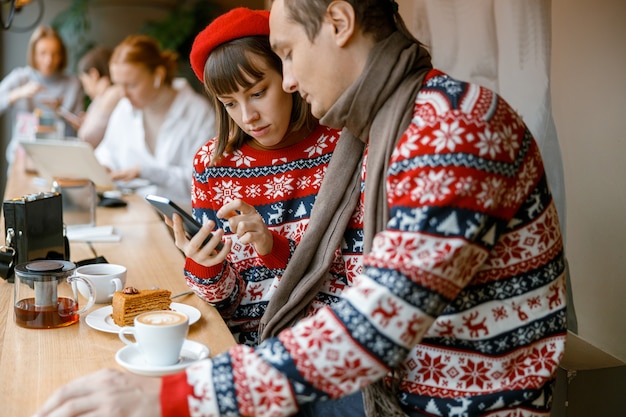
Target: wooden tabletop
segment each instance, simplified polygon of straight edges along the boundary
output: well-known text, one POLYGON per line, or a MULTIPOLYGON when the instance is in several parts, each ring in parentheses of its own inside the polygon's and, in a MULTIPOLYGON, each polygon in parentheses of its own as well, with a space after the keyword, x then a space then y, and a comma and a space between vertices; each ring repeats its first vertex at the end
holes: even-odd
MULTIPOLYGON (((22 328, 15 324, 13 308, 13 284, 0 279, 0 393, 1 415, 16 417, 29 416, 37 410, 56 388, 77 377, 106 367, 124 369, 114 361, 116 352, 125 346, 114 333, 107 333, 93 329, 85 323, 85 317, 90 313, 107 305, 97 304, 81 316, 80 322, 65 328, 43 330, 22 328)), ((175 246, 167 227, 149 204, 135 194, 123 197, 129 204, 124 208, 98 208, 96 214, 96 225, 112 225, 122 241, 114 243, 92 243, 93 249, 85 242, 71 242, 70 247, 70 260, 75 262, 95 257, 94 252, 105 257, 109 262, 127 266, 127 285, 142 289, 157 287, 171 290, 173 294, 187 290, 183 275, 184 256, 175 246)), ((201 311, 201 319, 190 327, 188 339, 202 343, 210 348, 212 356, 226 350, 234 344, 234 339, 216 310, 192 294, 176 299, 175 302, 191 305, 201 311)), ((50 187, 35 181, 36 176, 25 171, 23 161, 19 156, 13 165, 6 187, 4 199, 12 198, 39 191, 49 191, 50 187)), ((4 235, 3 218, 0 226, 4 235)))

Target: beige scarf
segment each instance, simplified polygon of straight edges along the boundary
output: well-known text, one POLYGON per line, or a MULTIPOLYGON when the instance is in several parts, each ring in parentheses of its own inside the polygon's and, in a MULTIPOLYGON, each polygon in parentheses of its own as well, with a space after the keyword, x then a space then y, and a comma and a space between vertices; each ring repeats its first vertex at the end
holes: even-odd
MULTIPOLYGON (((342 242, 343 234, 360 196, 360 174, 365 143, 369 143, 365 188, 364 225, 364 253, 369 252, 374 235, 385 228, 388 221, 385 181, 388 163, 396 143, 411 122, 414 109, 414 101, 426 73, 432 68, 429 53, 422 47, 399 32, 394 32, 390 37, 376 45, 371 52, 362 75, 340 98, 321 120, 321 124, 343 130, 312 212, 308 228, 292 257, 261 321, 260 334, 262 339, 275 336, 283 329, 291 326, 301 318, 316 295, 330 268, 335 252, 342 242)), ((380 391, 387 389, 384 383, 378 383, 364 390, 367 416, 393 416, 392 409, 399 409, 391 393, 380 391)))

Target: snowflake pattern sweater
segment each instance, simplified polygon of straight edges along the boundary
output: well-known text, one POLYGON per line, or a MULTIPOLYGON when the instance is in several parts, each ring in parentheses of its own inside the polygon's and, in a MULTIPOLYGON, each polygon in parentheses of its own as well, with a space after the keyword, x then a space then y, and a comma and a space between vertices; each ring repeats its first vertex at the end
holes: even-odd
POLYGON ((550 413, 551 385, 564 350, 566 330, 563 248, 555 206, 548 188, 539 150, 524 123, 508 104, 489 89, 455 80, 433 69, 416 98, 413 120, 394 150, 387 177, 387 199, 391 216, 386 229, 375 236, 371 252, 363 257, 364 271, 331 309, 326 307, 255 349, 241 345, 216 358, 192 365, 184 373, 163 378, 162 399, 163 415, 221 416, 230 415, 280 416, 293 414, 301 403, 352 392, 396 369, 399 402, 409 415, 432 416, 547 417, 550 413))
MULTIPOLYGON (((258 345, 258 328, 259 322, 290 258, 308 223, 312 207, 339 136, 339 131, 319 125, 305 140, 290 147, 276 150, 258 150, 246 145, 232 154, 226 155, 215 165, 210 164, 216 141, 210 141, 198 151, 194 160, 192 211, 195 218, 201 222, 211 218, 233 241, 232 250, 223 264, 209 267, 202 266, 187 257, 185 267, 185 275, 188 286, 202 299, 216 306, 239 343, 254 346, 258 345), (225 203, 238 198, 254 206, 274 236, 273 251, 268 255, 259 257, 252 246, 241 244, 229 228, 226 220, 217 218, 216 213, 225 203)), ((305 315, 310 316, 323 305, 335 303, 338 295, 361 270, 362 216, 355 216, 344 236, 350 244, 337 251, 331 272, 332 279, 326 281, 305 315)))

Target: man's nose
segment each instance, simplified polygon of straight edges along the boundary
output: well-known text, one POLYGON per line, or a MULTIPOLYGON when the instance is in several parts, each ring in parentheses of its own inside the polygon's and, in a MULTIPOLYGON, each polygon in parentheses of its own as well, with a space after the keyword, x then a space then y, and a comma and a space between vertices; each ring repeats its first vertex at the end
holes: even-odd
POLYGON ((284 91, 289 93, 293 93, 298 91, 298 83, 291 70, 290 65, 285 65, 284 63, 283 68, 283 78, 282 87, 284 91))

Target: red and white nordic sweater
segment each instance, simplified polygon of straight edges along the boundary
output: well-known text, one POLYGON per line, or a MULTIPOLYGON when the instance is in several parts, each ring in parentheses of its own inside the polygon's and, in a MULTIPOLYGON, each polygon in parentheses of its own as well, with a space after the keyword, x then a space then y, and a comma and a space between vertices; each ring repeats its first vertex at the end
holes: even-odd
POLYGON ((237 415, 276 416, 293 414, 302 403, 355 391, 395 369, 399 382, 398 400, 409 415, 489 417, 550 416, 551 385, 564 350, 566 330, 565 291, 563 247, 555 206, 548 188, 539 149, 521 119, 505 101, 486 88, 458 81, 434 70, 429 73, 415 101, 414 119, 395 148, 387 176, 387 199, 391 217, 385 230, 375 236, 371 252, 363 257, 364 271, 333 307, 324 308, 256 348, 238 345, 219 357, 192 365, 182 374, 164 377, 161 400, 164 416, 204 416, 237 415))
MULTIPOLYGON (((201 298, 215 306, 226 321, 238 342, 251 346, 258 345, 258 328, 259 322, 293 252, 308 224, 311 211, 329 161, 341 132, 319 125, 309 136, 299 143, 286 148, 274 150, 256 150, 246 144, 233 153, 225 156, 215 165, 210 164, 216 141, 212 139, 198 151, 194 160, 194 172, 192 194, 192 213, 199 222, 210 219, 223 228, 233 241, 232 250, 223 264, 206 267, 186 258, 185 275, 188 285, 201 298), (255 207, 274 236, 273 252, 265 256, 258 256, 252 245, 241 244, 229 228, 226 220, 217 218, 216 213, 225 203, 238 197, 255 207)), ((362 216, 354 217, 344 236, 346 244, 336 253, 331 272, 332 278, 324 283, 306 314, 310 316, 323 305, 334 303, 343 289, 348 286, 360 271, 362 248, 362 216)))

